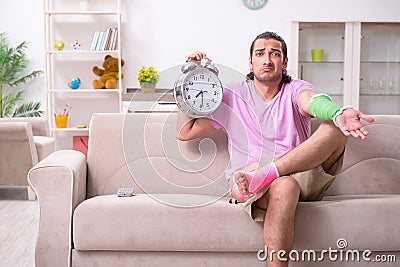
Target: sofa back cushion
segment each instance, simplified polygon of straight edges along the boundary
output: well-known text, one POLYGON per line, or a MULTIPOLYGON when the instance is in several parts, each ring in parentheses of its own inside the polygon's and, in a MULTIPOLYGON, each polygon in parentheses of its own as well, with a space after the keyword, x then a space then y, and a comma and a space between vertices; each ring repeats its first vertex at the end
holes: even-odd
POLYGON ((32 126, 33 137, 34 136, 50 136, 49 127, 48 121, 46 117, 11 117, 9 118, 2 118, 1 117, 0 122, 30 122, 32 126))
POLYGON ((387 115, 374 116, 375 122, 364 127, 370 132, 365 141, 350 137, 347 143, 344 158, 343 166, 332 186, 327 190, 327 195, 390 194, 400 194, 400 181, 399 177, 400 169, 400 116, 395 115, 391 116, 387 115))
POLYGON ((224 172, 229 162, 229 155, 227 149, 227 137, 222 131, 215 131, 208 136, 190 141, 180 141, 176 139, 176 113, 129 113, 127 114, 94 114, 91 121, 90 126, 88 156, 88 197, 107 194, 115 194, 120 187, 134 187, 136 193, 165 194, 171 193, 192 194, 200 194, 216 196, 223 196, 229 191, 229 185, 224 176, 224 172))
MULTIPOLYGON (((141 193, 145 192, 153 194, 162 193, 200 194, 218 196, 228 193, 229 188, 223 173, 229 163, 229 155, 227 149, 227 139, 225 134, 219 130, 203 138, 190 141, 180 141, 176 139, 176 113, 129 113, 127 114, 94 114, 91 121, 88 156, 88 196, 115 194, 119 187, 134 187, 136 192, 141 193)), ((365 125, 369 133, 366 141, 349 137, 345 152, 343 166, 333 184, 328 190, 327 195, 376 194, 400 194, 400 180, 397 175, 400 171, 400 116, 374 116, 376 123, 365 125)), ((312 120, 312 129, 316 128, 320 122, 312 120)))

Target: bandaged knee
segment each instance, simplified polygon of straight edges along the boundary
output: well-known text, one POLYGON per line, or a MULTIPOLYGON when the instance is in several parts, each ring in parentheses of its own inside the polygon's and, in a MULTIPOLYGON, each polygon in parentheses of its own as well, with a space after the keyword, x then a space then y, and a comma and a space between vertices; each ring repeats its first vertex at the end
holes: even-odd
POLYGON ((332 100, 330 96, 326 94, 315 94, 311 99, 311 100, 308 107, 309 113, 316 118, 323 120, 332 121, 336 124, 335 120, 337 116, 341 114, 346 109, 351 108, 351 106, 340 107, 340 106, 332 102, 332 100))

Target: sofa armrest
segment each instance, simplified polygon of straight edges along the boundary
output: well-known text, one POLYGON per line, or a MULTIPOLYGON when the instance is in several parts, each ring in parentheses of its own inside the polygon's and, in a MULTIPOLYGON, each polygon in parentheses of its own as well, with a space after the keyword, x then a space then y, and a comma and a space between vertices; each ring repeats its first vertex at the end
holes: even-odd
POLYGON ((72 150, 61 150, 53 153, 37 164, 29 171, 28 176, 29 183, 35 192, 38 198, 40 214, 39 215, 39 225, 35 253, 36 266, 70 266, 70 256, 72 245, 72 218, 75 207, 86 198, 86 174, 87 170, 86 159, 82 153, 72 150))

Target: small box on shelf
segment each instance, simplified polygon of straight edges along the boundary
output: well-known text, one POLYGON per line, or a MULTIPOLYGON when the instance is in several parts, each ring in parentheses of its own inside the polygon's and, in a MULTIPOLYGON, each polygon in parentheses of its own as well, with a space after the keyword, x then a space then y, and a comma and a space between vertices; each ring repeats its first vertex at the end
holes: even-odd
POLYGON ((73 150, 79 151, 82 152, 87 158, 88 144, 88 136, 73 136, 73 150))

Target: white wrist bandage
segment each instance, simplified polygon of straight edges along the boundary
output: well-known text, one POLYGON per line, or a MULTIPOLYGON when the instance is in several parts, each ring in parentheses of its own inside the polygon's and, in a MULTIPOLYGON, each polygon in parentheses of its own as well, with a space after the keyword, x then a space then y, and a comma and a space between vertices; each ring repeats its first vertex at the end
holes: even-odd
POLYGON ((341 108, 340 109, 335 115, 333 119, 333 124, 334 122, 335 126, 339 127, 336 122, 336 120, 337 116, 341 115, 346 109, 353 108, 351 105, 346 105, 348 106, 345 106, 341 108))

